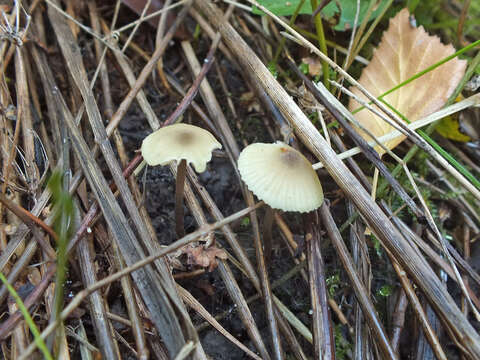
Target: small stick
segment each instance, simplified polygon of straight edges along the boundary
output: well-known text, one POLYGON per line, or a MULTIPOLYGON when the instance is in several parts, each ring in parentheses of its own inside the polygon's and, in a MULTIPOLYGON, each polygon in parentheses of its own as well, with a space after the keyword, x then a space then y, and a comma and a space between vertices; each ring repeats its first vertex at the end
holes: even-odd
MULTIPOLYGON (((88 297, 88 303, 93 314, 92 321, 97 338, 99 348, 103 357, 107 359, 112 358, 116 358, 120 356, 118 345, 112 336, 111 325, 106 314, 107 309, 105 303, 105 298, 101 292, 97 292, 88 297)), ((81 272, 82 282, 86 288, 97 281, 97 277, 94 264, 95 257, 93 243, 93 237, 91 233, 86 239, 78 244, 76 253, 81 272)), ((78 211, 80 207, 77 202, 77 216, 79 216, 78 211)))
MULTIPOLYGON (((160 17, 158 22, 156 38, 156 45, 158 46, 164 34, 167 23, 168 11, 165 11, 160 17)), ((171 92, 171 89, 167 79, 166 78, 163 68, 163 57, 161 57, 157 63, 157 71, 164 87, 165 87, 168 92, 171 92)), ((172 0, 166 0, 163 5, 163 8, 166 8, 170 6, 172 0)))
POLYGON ((400 339, 404 325, 405 319, 405 313, 408 303, 406 294, 404 290, 400 289, 397 301, 393 315, 392 324, 392 332, 391 339, 392 347, 398 355, 399 352, 400 339))
POLYGON ((169 125, 175 122, 187 109, 197 94, 201 84, 214 62, 214 54, 217 48, 219 41, 212 44, 206 58, 205 59, 202 68, 195 78, 195 80, 188 91, 185 95, 180 103, 172 114, 164 122, 163 126, 169 125))
MULTIPOLYGON (((133 29, 130 33, 126 42, 121 50, 123 54, 128 47, 139 27, 144 20, 145 15, 150 6, 150 4, 152 0, 147 0, 144 5, 142 11, 140 15, 139 22, 135 24, 134 28, 133 29)), ((159 43, 155 44, 158 48, 159 44, 159 43)))
POLYGON ((265 261, 267 265, 270 263, 272 252, 272 227, 274 218, 275 210, 271 208, 271 207, 267 205, 265 211, 264 220, 262 230, 263 228, 263 239, 265 255, 265 261))
POLYGON ((463 4, 462 10, 459 19, 457 29, 457 38, 460 43, 464 46, 468 44, 463 38, 463 30, 467 16, 469 7, 470 7, 471 1, 472 0, 465 0, 463 4))
POLYGON ((414 290, 412 285, 407 277, 405 272, 403 269, 393 257, 391 253, 386 249, 385 249, 391 260, 394 268, 399 278, 403 288, 416 314, 424 332, 424 334, 428 341, 435 355, 438 360, 448 360, 437 337, 429 322, 426 314, 414 290))
MULTIPOLYGON (((464 254, 464 258, 467 262, 470 258, 470 228, 465 223, 463 226, 463 242, 464 254)), ((464 296, 462 296, 462 310, 467 317, 468 314, 468 304, 464 296)), ((468 278, 464 274, 463 279, 464 281, 466 286, 468 286, 468 278)))
POLYGON ((327 299, 328 298, 325 277, 325 267, 321 252, 320 241, 320 235, 318 225, 318 217, 316 211, 306 215, 305 214, 307 251, 310 290, 313 313, 313 319, 312 324, 314 339, 314 354, 316 359, 332 360, 335 359, 335 345, 327 299))
MULTIPOLYGON (((27 345, 27 339, 28 337, 26 333, 26 329, 27 327, 24 321, 21 321, 16 327, 13 332, 11 340, 11 348, 10 353, 12 359, 15 359, 23 352, 27 345)), ((10 298, 7 303, 9 313, 11 314, 16 312, 18 310, 18 306, 14 300, 10 298)))
POLYGON ((371 194, 372 200, 376 201, 376 196, 377 188, 379 177, 379 172, 378 168, 375 168, 374 173, 372 184, 372 189, 371 194))
MULTIPOLYGON (((0 202, 6 206, 9 210, 22 220, 25 224, 31 228, 34 224, 38 226, 48 233, 57 242, 57 235, 53 229, 40 219, 19 205, 14 202, 10 200, 4 195, 0 193, 0 202)), ((55 258, 55 256, 52 257, 55 258)))
POLYGON ((17 47, 15 54, 16 86, 17 86, 17 99, 18 115, 17 120, 20 121, 20 115, 22 118, 21 123, 22 127, 23 147, 24 151, 25 177, 27 181, 27 185, 30 192, 35 193, 37 189, 39 178, 38 170, 35 164, 35 157, 34 134, 30 98, 29 94, 27 74, 25 64, 25 56, 24 58, 25 49, 21 47, 17 47))

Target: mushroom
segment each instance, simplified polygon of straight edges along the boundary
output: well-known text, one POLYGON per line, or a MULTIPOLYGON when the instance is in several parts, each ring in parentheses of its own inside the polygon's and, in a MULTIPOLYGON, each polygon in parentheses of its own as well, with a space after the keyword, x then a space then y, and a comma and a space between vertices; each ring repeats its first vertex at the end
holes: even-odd
POLYGON ((253 193, 271 207, 285 211, 304 212, 309 212, 319 207, 323 201, 323 191, 319 180, 309 161, 298 151, 282 142, 278 141, 272 144, 258 143, 252 144, 243 149, 238 159, 238 168, 242 179, 253 193))
POLYGON ((159 129, 146 137, 143 141, 141 149, 142 155, 147 164, 152 166, 161 165, 165 165, 173 161, 177 162, 176 190, 175 191, 175 207, 176 233, 179 238, 184 236, 183 207, 183 201, 186 171, 187 162, 192 164, 196 171, 200 173, 205 171, 207 162, 211 160, 213 150, 223 147, 210 132, 199 127, 186 124, 174 124, 159 129))
POLYGON ((282 142, 278 141, 272 144, 260 143, 252 144, 243 149, 238 159, 238 169, 242 179, 251 191, 268 205, 265 216, 263 231, 266 249, 271 245, 271 228, 273 220, 274 209, 304 213, 317 209, 322 203, 324 198, 321 184, 316 173, 313 169, 311 163, 298 151, 282 142))

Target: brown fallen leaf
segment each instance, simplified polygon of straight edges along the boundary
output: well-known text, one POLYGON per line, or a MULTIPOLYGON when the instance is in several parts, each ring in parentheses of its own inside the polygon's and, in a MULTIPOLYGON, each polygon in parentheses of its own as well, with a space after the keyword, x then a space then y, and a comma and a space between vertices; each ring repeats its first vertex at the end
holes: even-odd
MULTIPOLYGON (((397 85, 423 70, 455 52, 453 45, 444 45, 437 36, 431 36, 421 27, 411 26, 408 9, 403 9, 395 17, 391 19, 388 30, 384 33, 381 41, 370 63, 363 71, 359 81, 373 96, 377 97, 397 85)), ((467 65, 466 61, 455 58, 388 95, 383 98, 412 122, 420 119, 440 109, 445 103, 456 87, 463 76, 467 65)), ((375 136, 379 137, 392 131, 393 127, 366 109, 355 114, 356 119, 375 136)), ((404 140, 406 136, 402 136, 385 143, 387 148, 392 149, 404 140)), ((349 106, 350 112, 361 106, 356 100, 350 98, 349 106)), ((367 101, 366 97, 356 87, 351 90, 361 99, 367 101)), ((365 132, 359 129, 360 134, 367 140, 372 140, 365 132)), ((383 149, 377 148, 378 153, 384 153, 383 149)))
POLYGON ((204 267, 208 267, 208 270, 211 271, 217 266, 217 257, 223 260, 227 260, 227 255, 225 251, 214 246, 212 246, 206 249, 201 245, 197 246, 193 245, 187 245, 183 250, 187 257, 187 263, 193 265, 204 267))

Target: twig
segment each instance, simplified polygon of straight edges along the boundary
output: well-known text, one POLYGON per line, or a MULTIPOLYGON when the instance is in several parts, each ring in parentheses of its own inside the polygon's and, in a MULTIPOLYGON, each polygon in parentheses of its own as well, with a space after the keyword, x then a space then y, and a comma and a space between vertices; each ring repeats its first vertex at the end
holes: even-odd
MULTIPOLYGON (((360 0, 356 0, 356 8, 354 22, 350 39, 349 43, 346 57, 344 61, 343 66, 344 70, 346 71, 350 62, 350 58, 353 58, 352 54, 355 37, 357 29, 358 21, 360 10, 360 0)), ((366 16, 370 16, 368 13, 366 16)))
POLYGON ((407 307, 408 303, 406 295, 404 290, 400 288, 392 318, 392 332, 391 339, 392 347, 397 354, 399 353, 400 340, 402 332, 405 322, 405 314, 407 307))
POLYGON ((200 71, 196 76, 194 81, 180 103, 176 108, 174 112, 165 120, 163 126, 169 125, 173 123, 186 111, 193 100, 196 96, 199 90, 201 84, 204 79, 211 68, 215 60, 214 58, 214 54, 218 45, 219 41, 215 42, 217 43, 212 44, 206 57, 203 65, 200 71))
POLYGON ((320 359, 331 360, 335 359, 335 344, 330 316, 330 312, 328 307, 324 260, 322 256, 320 242, 321 238, 318 226, 318 215, 316 211, 306 215, 305 222, 306 233, 305 235, 306 241, 307 255, 309 267, 309 275, 310 291, 313 315, 314 353, 316 359, 320 359))
MULTIPOLYGON (((144 20, 144 19, 146 12, 149 8, 152 0, 147 0, 144 5, 142 11, 138 20, 139 20, 135 25, 133 29, 129 35, 121 51, 123 53, 125 52, 137 31, 140 25, 144 20)), ((157 48, 158 46, 160 44, 157 44, 157 48)))
MULTIPOLYGON (((0 194, 0 202, 8 208, 12 212, 22 220, 27 226, 31 227, 35 225, 38 226, 46 232, 56 241, 57 239, 57 235, 53 229, 43 221, 36 216, 19 205, 15 203, 2 194, 0 194)), ((50 255, 53 260, 55 257, 55 252, 51 249, 45 248, 44 250, 50 255)))
MULTIPOLYGON (((94 292, 88 299, 91 311, 95 315, 92 320, 95 328, 95 332, 97 336, 98 344, 100 350, 103 357, 107 359, 120 358, 120 353, 117 342, 113 340, 112 331, 113 328, 106 315, 105 300, 101 293, 102 292, 94 292)), ((85 240, 79 243, 76 251, 84 286, 87 287, 95 283, 97 279, 95 270, 94 259, 93 237, 91 233, 85 240)), ((78 211, 80 207, 76 206, 78 211)))
POLYGON ((438 360, 448 360, 437 337, 432 329, 424 311, 419 301, 411 284, 406 276, 404 271, 395 259, 391 255, 388 251, 387 251, 392 261, 393 266, 399 278, 403 288, 405 291, 410 303, 412 306, 422 326, 425 335, 427 339, 430 344, 435 355, 438 360))

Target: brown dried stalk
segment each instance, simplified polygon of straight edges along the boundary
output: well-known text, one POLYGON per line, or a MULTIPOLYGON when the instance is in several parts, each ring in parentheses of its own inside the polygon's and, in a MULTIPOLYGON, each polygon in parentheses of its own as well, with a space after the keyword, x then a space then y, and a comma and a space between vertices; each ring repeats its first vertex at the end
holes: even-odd
POLYGON ((305 221, 306 225, 306 245, 309 268, 309 274, 310 292, 313 314, 314 356, 318 359, 330 360, 335 359, 335 344, 332 326, 328 304, 324 261, 321 252, 321 247, 320 243, 321 239, 317 213, 316 211, 306 215, 305 221))

